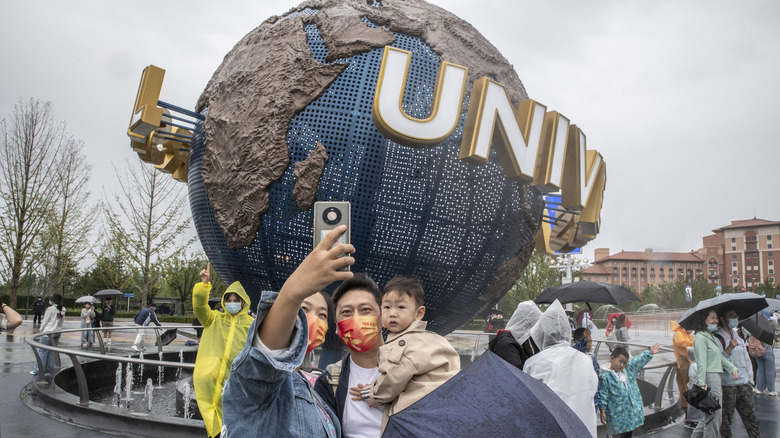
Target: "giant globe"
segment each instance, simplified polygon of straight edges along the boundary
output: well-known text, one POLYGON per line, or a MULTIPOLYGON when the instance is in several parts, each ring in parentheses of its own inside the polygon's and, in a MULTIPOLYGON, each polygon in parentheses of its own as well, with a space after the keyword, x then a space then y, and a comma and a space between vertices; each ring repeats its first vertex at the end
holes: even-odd
POLYGON ((354 271, 368 273, 380 286, 397 274, 418 277, 425 289, 426 318, 431 329, 444 335, 474 318, 481 311, 497 302, 518 279, 530 258, 543 207, 541 195, 531 187, 506 178, 494 153, 480 166, 458 160, 471 82, 485 75, 504 85, 514 105, 528 97, 511 64, 470 25, 447 11, 420 0, 392 1, 308 1, 280 16, 271 17, 237 43, 214 74, 198 102, 198 111, 205 115, 191 145, 188 177, 190 202, 196 229, 206 253, 224 282, 240 281, 255 303, 263 290, 277 290, 313 247, 313 201, 349 201, 351 205, 351 243, 356 247, 354 271), (449 138, 436 145, 398 144, 383 135, 372 120, 372 107, 385 45, 413 53, 401 108, 409 117, 423 119, 430 116, 438 69, 444 60, 468 68, 468 84, 458 126, 449 138))

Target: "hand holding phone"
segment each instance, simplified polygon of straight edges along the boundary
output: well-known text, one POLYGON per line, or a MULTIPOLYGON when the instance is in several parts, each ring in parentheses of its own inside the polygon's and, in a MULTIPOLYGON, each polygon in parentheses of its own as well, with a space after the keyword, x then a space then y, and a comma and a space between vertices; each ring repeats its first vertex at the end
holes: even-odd
MULTIPOLYGON (((341 201, 322 201, 314 203, 314 238, 313 247, 316 248, 318 244, 322 241, 327 233, 332 230, 341 225, 346 225, 346 230, 333 245, 350 244, 351 216, 351 207, 349 202, 341 201)), ((339 270, 349 271, 348 265, 339 270)), ((346 254, 341 255, 341 257, 345 256, 346 254)))

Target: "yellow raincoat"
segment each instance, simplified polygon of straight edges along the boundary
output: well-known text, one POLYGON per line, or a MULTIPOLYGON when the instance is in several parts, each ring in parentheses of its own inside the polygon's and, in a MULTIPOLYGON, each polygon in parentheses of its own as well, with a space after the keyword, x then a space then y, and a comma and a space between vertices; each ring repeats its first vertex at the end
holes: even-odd
POLYGON ((239 313, 232 315, 209 309, 208 300, 212 285, 198 282, 193 289, 193 311, 204 328, 195 364, 193 380, 197 403, 205 424, 209 437, 214 437, 220 433, 222 426, 222 396, 223 388, 229 376, 232 362, 244 347, 250 326, 254 320, 248 313, 251 303, 247 294, 239 282, 235 282, 229 286, 222 296, 222 307, 225 308, 225 294, 236 293, 244 300, 244 305, 239 313))
POLYGON ((670 321, 670 329, 676 333, 673 336, 673 349, 677 363, 676 379, 680 398, 681 407, 686 408, 688 404, 684 397, 683 393, 688 390, 687 386, 689 378, 688 373, 690 365, 687 349, 689 347, 693 347, 693 336, 690 334, 675 321, 670 321))

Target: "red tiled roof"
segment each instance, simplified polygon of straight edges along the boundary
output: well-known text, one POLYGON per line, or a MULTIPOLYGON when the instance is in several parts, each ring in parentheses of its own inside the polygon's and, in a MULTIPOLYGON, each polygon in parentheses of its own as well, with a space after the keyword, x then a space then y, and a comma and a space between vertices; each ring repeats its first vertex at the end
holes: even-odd
POLYGON ((647 261, 662 261, 685 262, 703 262, 703 259, 691 253, 669 252, 623 251, 622 251, 618 253, 605 258, 599 261, 598 263, 602 263, 608 260, 647 261))
POLYGON ((608 267, 604 266, 605 265, 595 264, 597 265, 592 265, 582 271, 585 274, 592 274, 601 275, 610 274, 611 272, 608 267))
POLYGON ((721 232, 727 229, 731 229, 744 228, 766 226, 776 225, 780 225, 780 222, 776 221, 770 221, 762 219, 752 218, 754 219, 732 221, 730 225, 729 225, 712 230, 716 233, 721 232))

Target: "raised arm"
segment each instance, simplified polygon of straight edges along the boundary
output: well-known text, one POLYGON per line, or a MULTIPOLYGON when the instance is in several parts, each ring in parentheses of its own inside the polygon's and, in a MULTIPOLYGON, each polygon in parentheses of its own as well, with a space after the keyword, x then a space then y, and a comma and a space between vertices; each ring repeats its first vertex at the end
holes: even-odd
POLYGON ((20 314, 16 310, 5 304, 0 300, 0 307, 7 320, 6 323, 6 330, 12 330, 19 326, 22 322, 22 318, 20 314))
POLYGON ((213 317, 213 310, 208 306, 208 302, 211 289, 210 281, 210 263, 209 261, 207 268, 201 271, 200 274, 202 282, 195 284, 192 295, 193 311, 198 320, 202 326, 207 327, 211 324, 213 317))
POLYGON ((354 247, 350 244, 344 244, 334 245, 340 235, 345 232, 347 226, 340 226, 328 233, 325 237, 301 263, 284 284, 276 300, 258 329, 259 338, 265 346, 272 350, 277 350, 289 347, 297 315, 303 300, 336 281, 342 281, 353 277, 352 271, 339 271, 339 269, 354 263, 352 256, 339 257, 345 253, 349 254, 354 253, 354 247))

